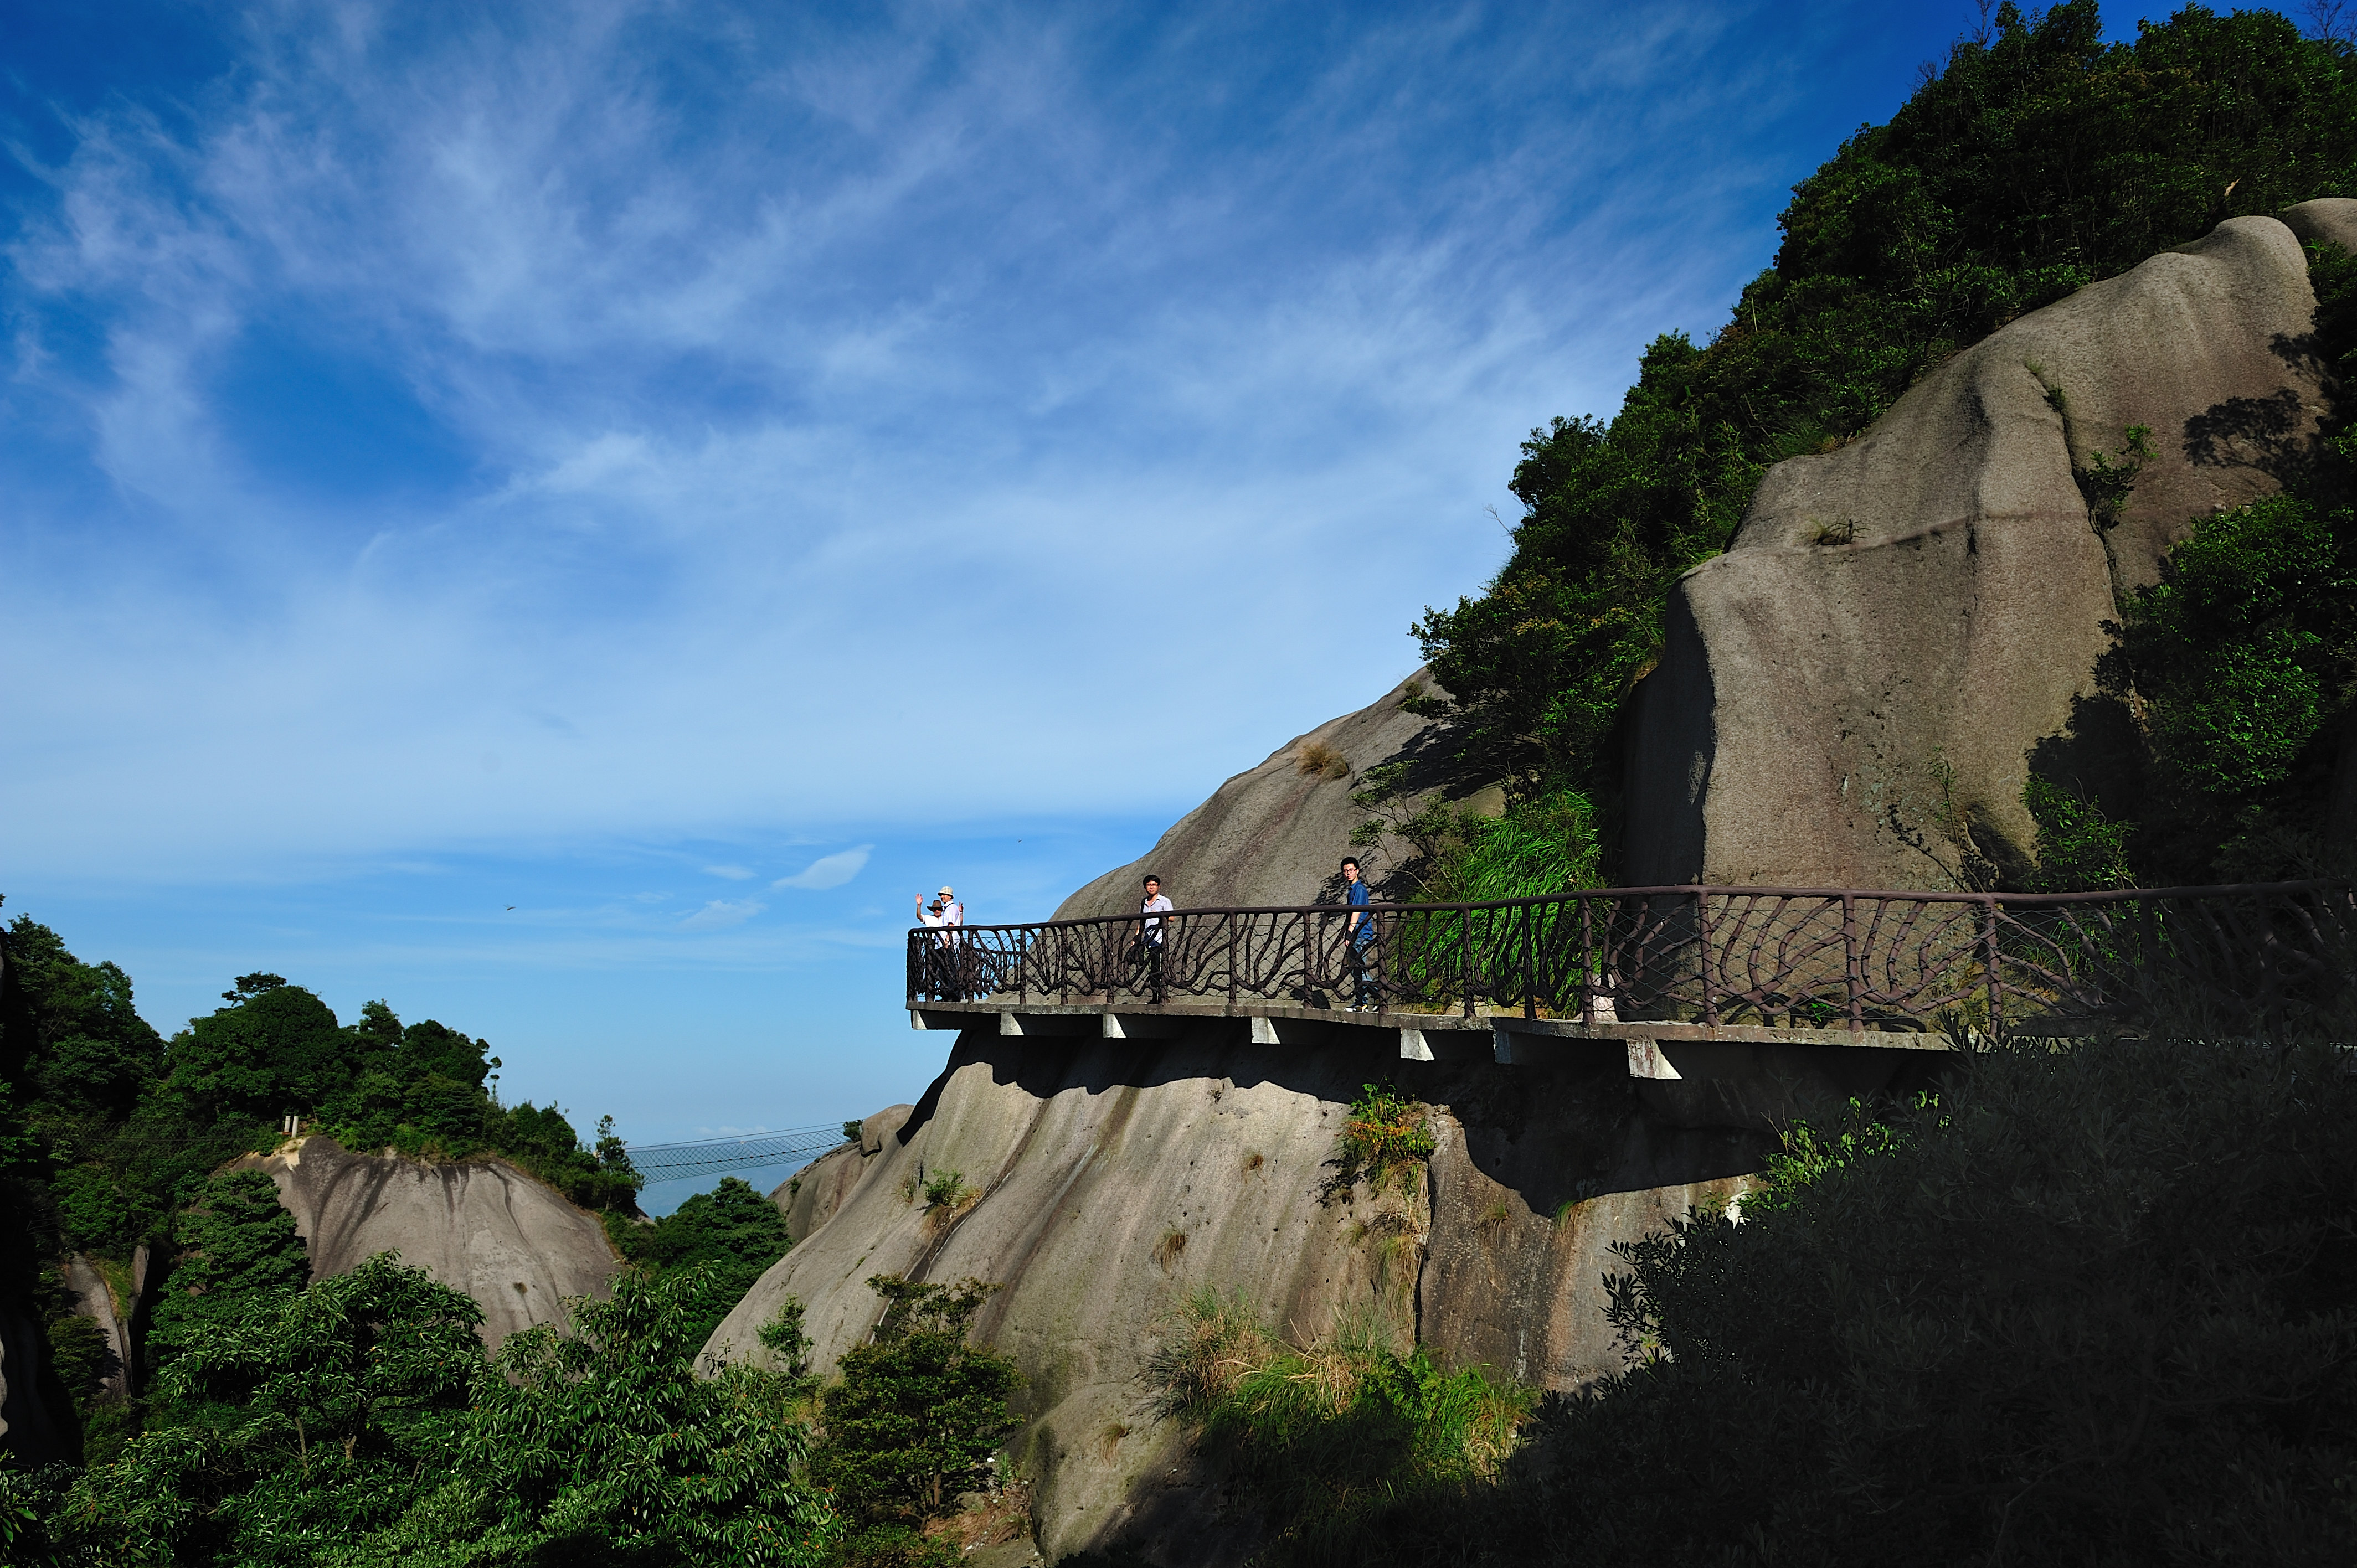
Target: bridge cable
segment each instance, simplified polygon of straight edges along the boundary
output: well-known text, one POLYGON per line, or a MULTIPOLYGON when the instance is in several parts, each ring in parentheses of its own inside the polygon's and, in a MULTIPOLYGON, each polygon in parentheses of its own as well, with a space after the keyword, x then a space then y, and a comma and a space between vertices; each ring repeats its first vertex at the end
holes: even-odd
POLYGON ((840 1122, 822 1127, 806 1127, 735 1136, 671 1143, 626 1145, 631 1166, 652 1184, 762 1166, 805 1163, 847 1143, 840 1122))

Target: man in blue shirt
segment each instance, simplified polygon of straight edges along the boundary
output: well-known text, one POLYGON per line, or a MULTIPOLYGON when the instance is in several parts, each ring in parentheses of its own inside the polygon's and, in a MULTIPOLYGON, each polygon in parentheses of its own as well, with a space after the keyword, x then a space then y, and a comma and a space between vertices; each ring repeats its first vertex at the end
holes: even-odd
POLYGON ((1361 879, 1358 862, 1352 857, 1344 857, 1340 865, 1346 883, 1346 903, 1353 908, 1346 933, 1354 976, 1354 998, 1351 1010, 1381 1010, 1379 988, 1372 972, 1375 928, 1371 912, 1359 912, 1359 908, 1370 903, 1370 889, 1361 879))

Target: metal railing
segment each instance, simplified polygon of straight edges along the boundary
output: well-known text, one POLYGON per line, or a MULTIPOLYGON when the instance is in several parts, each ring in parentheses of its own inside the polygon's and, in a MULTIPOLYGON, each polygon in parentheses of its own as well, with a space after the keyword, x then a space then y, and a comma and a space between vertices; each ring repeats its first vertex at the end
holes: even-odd
POLYGON ((1163 916, 1157 949, 1140 915, 909 931, 908 1003, 977 1000, 1153 1006, 1156 985, 1174 1003, 1347 1004, 1363 998, 1390 1011, 1520 1011, 1523 1015, 1867 1030, 1964 1027, 1993 1032, 2129 1022, 2158 1006, 2197 1009, 2216 1026, 2282 1027, 2285 1018, 2338 1005, 2357 969, 2357 890, 2338 881, 2049 895, 1695 886, 1607 889, 1490 903, 1195 908, 1163 916))

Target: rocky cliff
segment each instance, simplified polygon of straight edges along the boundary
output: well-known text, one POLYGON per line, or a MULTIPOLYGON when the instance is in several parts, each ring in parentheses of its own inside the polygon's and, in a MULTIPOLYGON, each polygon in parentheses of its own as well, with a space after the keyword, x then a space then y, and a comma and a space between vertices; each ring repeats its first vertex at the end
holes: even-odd
POLYGON ((492 1158, 438 1164, 353 1154, 324 1135, 295 1140, 269 1156, 251 1156, 239 1165, 270 1173, 306 1244, 314 1278, 342 1274, 379 1251, 396 1251, 406 1262, 474 1298, 484 1310, 483 1338, 494 1349, 521 1328, 560 1319, 563 1297, 605 1295, 620 1264, 597 1219, 515 1168, 492 1158))
POLYGON ((1570 1047, 1554 1062, 1504 1069, 1486 1058, 1405 1063, 1388 1033, 1303 1047, 1253 1047, 1241 1023, 1211 1020, 1162 1043, 962 1035, 942 1076, 873 1155, 842 1151, 812 1168, 800 1191, 839 1186, 839 1205, 770 1270, 713 1336, 711 1354, 758 1357, 756 1331, 788 1295, 802 1299, 823 1366, 865 1337, 878 1317, 869 1276, 999 1281, 976 1330, 1024 1369, 1022 1460, 1038 1480, 1040 1540, 1050 1556, 1116 1537, 1164 1538, 1200 1528, 1207 1510, 1143 1374, 1157 1325, 1182 1294, 1202 1287, 1242 1294, 1288 1334, 1314 1337, 1351 1313, 1367 1313, 1460 1360, 1487 1362, 1519 1379, 1566 1389, 1620 1363, 1600 1309, 1609 1244, 1737 1190, 1762 1151, 1759 1133, 1676 1125, 1646 1108, 1619 1046, 1570 1047), (1321 1199, 1341 1122, 1360 1084, 1381 1075, 1431 1103, 1438 1148, 1418 1189, 1406 1197, 1321 1199), (974 1192, 970 1204, 927 1208, 921 1184, 952 1171, 974 1192))
POLYGON ((914 1111, 912 1106, 901 1103, 872 1114, 860 1124, 859 1137, 820 1157, 772 1190, 770 1199, 785 1216, 789 1236, 797 1241, 810 1235, 833 1216, 866 1176, 870 1165, 914 1111))
POLYGON ((1366 874, 1378 888, 1400 858, 1401 845, 1391 842, 1372 852, 1351 850, 1351 832, 1370 815, 1351 799, 1370 768, 1389 764, 1407 766, 1406 789, 1416 795, 1436 791, 1495 810, 1503 797, 1457 769, 1453 741, 1443 725, 1408 712, 1404 703, 1417 684, 1437 693, 1421 670, 1368 706, 1333 719, 1286 743, 1258 766, 1232 777, 1165 833, 1147 855, 1090 881, 1058 907, 1055 918, 1135 913, 1141 877, 1150 870, 1162 879, 1166 893, 1181 908, 1307 904, 1335 885, 1340 857, 1354 852, 1367 858, 1366 874))
POLYGON ((1975 864, 2018 876, 2030 865, 2035 830, 2021 801, 2032 749, 2070 731, 2125 591, 2157 579, 2160 559, 2200 516, 2271 493, 2319 456, 2316 433, 2332 389, 2317 350, 2303 237, 2357 242, 2357 200, 2309 202, 2278 219, 2245 218, 2018 320, 1932 371, 1854 444, 1771 468, 1727 552, 1686 574, 1672 595, 1665 655, 1641 693, 1629 773, 1628 882, 1946 887, 1972 879, 1975 864), (2152 450, 2123 492, 2116 483, 2136 425, 2149 429, 2152 450))

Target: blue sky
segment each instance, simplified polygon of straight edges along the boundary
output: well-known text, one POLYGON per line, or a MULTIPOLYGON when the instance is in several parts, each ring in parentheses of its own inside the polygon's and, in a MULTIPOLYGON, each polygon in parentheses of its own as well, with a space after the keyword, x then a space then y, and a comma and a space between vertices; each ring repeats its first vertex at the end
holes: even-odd
POLYGON ((1713 329, 1741 283, 1770 259, 1786 190, 1861 123, 1885 117, 1975 14, 1970 4, 1244 5, 51 5, 0 0, 0 895, 135 977, 144 1013, 168 1033, 245 970, 284 972, 350 1016, 371 996, 492 1038, 510 1098, 552 1099, 642 1140, 833 1121, 918 1094, 941 1056, 895 1005, 909 896, 952 880, 978 919, 1033 918, 1292 735, 1375 696, 1415 664, 1410 621, 1480 585, 1502 559, 1517 442, 1550 415, 1611 412, 1652 334, 1713 329))

